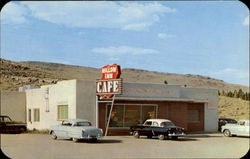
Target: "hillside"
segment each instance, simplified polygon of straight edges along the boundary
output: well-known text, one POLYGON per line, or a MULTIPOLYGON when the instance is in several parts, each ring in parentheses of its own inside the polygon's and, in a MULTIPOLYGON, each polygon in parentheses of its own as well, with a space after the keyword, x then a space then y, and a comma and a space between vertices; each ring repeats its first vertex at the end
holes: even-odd
MULTIPOLYGON (((95 80, 100 78, 100 69, 81 66, 77 66, 54 63, 38 62, 17 62, 1 59, 1 73, 0 90, 18 90, 19 87, 25 85, 40 85, 52 84, 56 83, 61 80, 74 79, 95 80)), ((236 90, 241 89, 245 92, 249 92, 249 87, 227 83, 221 80, 211 78, 198 75, 186 75, 166 73, 149 71, 145 70, 131 69, 126 68, 122 70, 122 77, 125 82, 134 82, 157 83, 164 83, 165 80, 169 84, 186 85, 190 87, 216 88, 220 90, 228 91, 232 91, 236 90)), ((219 110, 218 112, 220 117, 233 117, 237 119, 249 118, 249 101, 245 101, 240 99, 221 96, 219 98, 219 110)))
POLYGON ((249 112, 250 102, 248 101, 242 100, 242 99, 220 96, 219 98, 219 102, 218 113, 219 117, 224 117, 233 118, 237 120, 242 119, 249 119, 249 112))
MULTIPOLYGON (((164 73, 144 70, 124 68, 121 76, 125 82, 133 82, 156 83, 164 83, 165 79, 169 84, 186 85, 190 87, 214 88, 221 90, 228 91, 232 91, 236 89, 240 89, 240 88, 244 91, 249 91, 249 87, 234 84, 230 84, 220 80, 198 75, 192 75, 188 74, 184 75, 180 74, 164 73)), ((54 63, 36 62, 23 62, 21 63, 29 67, 35 67, 40 69, 47 70, 54 72, 59 73, 61 77, 68 79, 78 79, 95 80, 101 77, 99 69, 80 66, 67 65, 54 63)))
MULTIPOLYGON (((1 59, 1 90, 17 90, 19 86, 26 85, 41 85, 55 83, 59 80, 74 79, 95 80, 100 78, 100 69, 81 66, 68 65, 55 63, 37 62, 17 62, 1 59)), ((178 74, 166 73, 135 69, 124 68, 126 69, 122 69, 122 74, 121 76, 125 82, 133 82, 156 83, 164 83, 166 80, 168 84, 185 85, 189 87, 215 88, 226 91, 238 89, 242 89, 244 92, 249 91, 249 87, 234 84, 230 84, 218 79, 214 79, 210 77, 203 76, 186 74, 187 75, 178 74)))

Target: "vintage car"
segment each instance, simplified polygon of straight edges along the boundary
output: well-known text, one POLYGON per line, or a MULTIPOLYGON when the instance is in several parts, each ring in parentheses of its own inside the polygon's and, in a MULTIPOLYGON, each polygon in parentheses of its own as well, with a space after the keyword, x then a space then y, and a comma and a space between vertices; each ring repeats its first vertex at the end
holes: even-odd
POLYGON ((95 142, 99 138, 103 137, 103 133, 102 129, 97 128, 92 126, 91 122, 87 120, 77 119, 69 119, 67 120, 63 120, 61 124, 59 125, 51 126, 49 129, 49 133, 52 137, 54 139, 60 138, 65 139, 71 139, 76 142, 80 139, 89 139, 95 142))
POLYGON ((234 124, 238 123, 237 122, 235 119, 229 118, 219 118, 218 121, 218 131, 221 131, 221 127, 229 123, 234 124))
POLYGON ((239 120, 237 124, 227 124, 223 126, 222 127, 221 132, 225 135, 223 136, 227 136, 228 137, 237 135, 238 136, 250 136, 249 131, 249 120, 239 120))
POLYGON ((133 126, 130 127, 130 131, 132 135, 136 138, 139 138, 141 136, 147 136, 148 138, 152 138, 153 136, 157 136, 160 140, 164 140, 165 138, 178 139, 178 137, 185 136, 184 132, 184 128, 178 127, 173 124, 170 120, 164 119, 149 119, 145 121, 143 125, 133 126))
POLYGON ((27 130, 26 123, 16 121, 12 121, 10 117, 8 116, 0 116, 0 133, 21 133, 26 131, 27 130))

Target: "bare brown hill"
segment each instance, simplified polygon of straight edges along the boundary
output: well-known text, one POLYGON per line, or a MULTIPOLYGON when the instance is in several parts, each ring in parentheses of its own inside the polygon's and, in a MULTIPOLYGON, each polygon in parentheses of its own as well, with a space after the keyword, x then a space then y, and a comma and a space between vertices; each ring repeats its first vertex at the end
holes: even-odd
MULTIPOLYGON (((43 85, 56 83, 57 81, 71 79, 77 79, 94 80, 100 78, 100 69, 81 66, 68 65, 55 63, 37 62, 16 62, 8 60, 0 59, 0 67, 1 73, 0 90, 18 90, 19 86, 30 85, 43 85)), ((168 84, 187 85, 187 87, 195 87, 212 88, 216 88, 220 90, 231 91, 241 89, 245 92, 249 92, 249 87, 234 84, 230 84, 220 80, 198 75, 192 75, 188 74, 186 75, 167 73, 149 71, 145 70, 131 69, 126 68, 122 70, 122 77, 125 82, 134 82, 157 83, 163 83, 167 82, 168 84)), ((249 101, 245 101, 240 99, 221 96, 219 98, 219 106, 218 113, 219 117, 229 117, 239 119, 249 118, 249 101)))
POLYGON ((242 119, 249 119, 250 115, 249 113, 250 105, 249 101, 244 100, 237 98, 233 98, 222 96, 220 96, 219 99, 218 116, 221 117, 233 118, 237 120, 242 119))
MULTIPOLYGON (((39 62, 34 62, 30 61, 26 62, 17 62, 1 59, 1 90, 17 90, 19 86, 28 85, 41 85, 55 83, 60 80, 72 79, 76 79, 93 80, 100 78, 100 69, 81 66, 68 65, 55 63, 39 62)), ((135 69, 126 68, 122 70, 122 77, 125 82, 133 82, 156 83, 162 83, 167 82, 168 84, 185 85, 189 87, 216 88, 220 90, 230 91, 241 89, 245 92, 249 91, 249 87, 234 84, 230 84, 220 80, 209 77, 202 76, 198 75, 192 75, 188 74, 184 75, 180 74, 166 73, 135 69)))
MULTIPOLYGON (((215 79, 214 78, 197 75, 185 74, 187 75, 169 73, 165 73, 152 71, 142 70, 136 69, 126 68, 121 70, 123 71, 121 76, 125 82, 133 82, 156 83, 164 83, 166 80, 168 84, 185 85, 189 87, 213 88, 218 88, 216 89, 227 91, 231 91, 241 89, 245 92, 249 90, 249 87, 233 84, 227 83, 221 80, 215 79)), ((60 64, 55 63, 35 62, 21 62, 25 65, 31 67, 36 67, 40 69, 49 70, 58 73, 63 77, 69 79, 79 79, 94 80, 100 78, 100 69, 93 68, 81 66, 77 66, 60 64)))

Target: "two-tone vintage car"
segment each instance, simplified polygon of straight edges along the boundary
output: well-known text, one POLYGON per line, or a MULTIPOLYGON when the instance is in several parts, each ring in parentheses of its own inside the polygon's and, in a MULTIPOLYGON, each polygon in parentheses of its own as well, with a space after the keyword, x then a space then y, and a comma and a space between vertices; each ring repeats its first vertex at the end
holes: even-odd
POLYGON ((249 133, 250 125, 250 121, 248 120, 240 120, 235 124, 227 124, 223 126, 222 125, 221 131, 224 135, 225 136, 229 137, 232 136, 250 136, 250 131, 249 133))
POLYGON ((230 124, 235 124, 238 122, 234 119, 230 118, 219 118, 218 121, 218 131, 221 131, 221 127, 227 124, 232 123, 230 124))
POLYGON ((8 116, 0 116, 0 133, 21 133, 26 131, 27 130, 26 125, 27 127, 26 123, 16 121, 10 120, 12 119, 8 116))
POLYGON ((170 120, 164 119, 149 119, 145 121, 143 125, 133 126, 130 127, 130 131, 132 135, 136 138, 139 138, 141 136, 147 136, 148 138, 152 138, 153 136, 157 136, 160 140, 164 140, 165 138, 178 139, 178 137, 185 136, 184 130, 185 129, 174 125, 170 120))
POLYGON ((77 119, 69 119, 67 120, 63 120, 61 124, 59 125, 51 126, 49 129, 49 133, 52 137, 54 139, 60 138, 65 139, 71 139, 76 142, 81 139, 89 139, 92 141, 96 142, 98 138, 99 138, 103 137, 103 133, 102 129, 97 128, 92 126, 91 122, 87 120, 77 119))

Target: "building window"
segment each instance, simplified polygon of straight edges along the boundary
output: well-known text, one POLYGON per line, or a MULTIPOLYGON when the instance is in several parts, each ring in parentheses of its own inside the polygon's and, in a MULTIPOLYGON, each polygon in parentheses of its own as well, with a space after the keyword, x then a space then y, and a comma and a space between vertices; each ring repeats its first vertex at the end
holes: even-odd
MULTIPOLYGON (((145 120, 153 118, 156 118, 156 106, 152 105, 148 105, 132 104, 131 105, 127 104, 115 104, 111 113, 111 116, 109 126, 112 127, 128 127, 133 125, 142 124, 146 121, 145 120)), ((107 105, 106 122, 106 124, 109 116, 109 114, 111 105, 107 105)))
POLYGON ((28 109, 28 121, 31 122, 31 109, 28 109))
POLYGON ((58 120, 61 120, 68 119, 68 105, 58 105, 58 120))
POLYGON ((34 109, 34 122, 39 122, 40 120, 40 113, 39 109, 34 109))
POLYGON ((199 118, 199 110, 194 109, 190 109, 189 111, 188 109, 188 121, 191 122, 199 122, 200 121, 199 118))
POLYGON ((128 127, 134 125, 140 124, 141 122, 141 108, 140 106, 132 105, 130 106, 125 106, 125 114, 123 127, 128 127))

